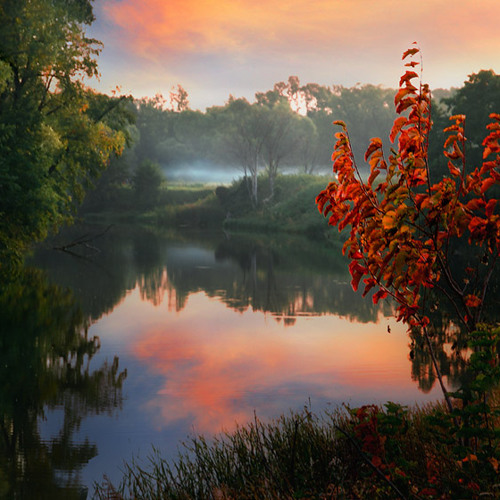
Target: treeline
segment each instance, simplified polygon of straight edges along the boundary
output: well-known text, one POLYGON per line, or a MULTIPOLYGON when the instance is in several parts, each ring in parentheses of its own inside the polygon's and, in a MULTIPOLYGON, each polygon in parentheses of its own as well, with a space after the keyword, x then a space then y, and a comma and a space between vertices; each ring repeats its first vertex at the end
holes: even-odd
MULTIPOLYGON (((113 161, 99 189, 93 196, 94 207, 109 199, 113 188, 128 184, 135 188, 140 183, 151 186, 151 192, 144 193, 143 199, 156 198, 154 186, 158 186, 161 173, 170 181, 196 165, 201 170, 200 181, 209 181, 212 169, 226 171, 228 178, 244 178, 251 205, 256 209, 262 201, 270 202, 273 198, 276 178, 283 170, 309 174, 329 171, 331 164, 331 149, 333 142, 332 117, 339 117, 352 124, 353 134, 362 143, 389 128, 395 116, 392 102, 394 90, 371 85, 350 88, 312 84, 301 85, 297 77, 290 77, 287 82, 276 83, 272 90, 256 93, 253 102, 231 96, 223 106, 208 107, 204 112, 190 109, 187 93, 180 86, 170 96, 170 104, 162 95, 135 100, 128 105, 128 111, 136 116, 135 124, 129 127, 129 135, 135 139, 132 145, 118 161, 113 161), (258 193, 258 175, 266 176, 268 187, 264 197, 258 193)), ((362 153, 358 151, 359 160, 363 161, 362 153)))
MULTIPOLYGON (((207 175, 200 180, 209 180, 212 170, 223 169, 228 172, 228 178, 242 178, 243 190, 240 185, 233 187, 234 197, 241 197, 242 191, 253 209, 274 201, 276 177, 283 171, 313 174, 330 172, 335 130, 333 120, 342 120, 347 124, 356 162, 364 169, 364 151, 371 137, 382 137, 386 154, 390 154, 392 145, 388 138, 395 117, 394 90, 366 84, 348 88, 337 85, 324 86, 313 83, 302 85, 297 77, 291 76, 287 82, 277 82, 271 90, 256 93, 253 101, 230 96, 224 105, 207 108, 204 112, 190 109, 188 95, 181 86, 171 93, 169 102, 161 94, 151 98, 137 99, 128 103, 128 111, 135 116, 135 123, 127 129, 134 142, 118 160, 113 160, 98 189, 91 196, 86 207, 91 211, 99 211, 120 203, 118 191, 126 185, 136 193, 127 202, 139 207, 155 205, 161 198, 161 182, 174 180, 184 168, 186 173, 196 164, 207 175), (260 177, 266 179, 266 189, 262 190, 260 177)), ((491 70, 484 70, 470 76, 462 88, 449 90, 439 89, 433 92, 433 117, 435 125, 430 136, 430 158, 432 175, 438 178, 447 172, 447 164, 442 152, 444 140, 443 130, 447 125, 449 116, 459 112, 467 114, 468 153, 476 165, 480 160, 479 146, 485 136, 488 113, 500 107, 500 77, 491 70)))
MULTIPOLYGON (((253 101, 230 96, 224 105, 210 107, 203 112, 190 109, 188 95, 180 85, 171 94, 169 103, 161 96, 140 99, 99 94, 84 85, 84 78, 96 76, 100 42, 87 36, 84 29, 94 21, 91 0, 5 0, 0 11, 0 228, 0 254, 21 254, 30 243, 44 239, 47 234, 72 221, 84 197, 97 186, 88 201, 88 208, 93 211, 112 206, 127 191, 128 203, 140 210, 149 209, 167 196, 162 186, 175 172, 194 164, 204 165, 207 173, 216 168, 225 169, 241 181, 234 189, 234 197, 244 197, 252 210, 273 202, 277 177, 285 168, 308 174, 329 171, 335 130, 331 122, 342 119, 349 127, 356 161, 362 166, 364 150, 372 136, 381 136, 388 154, 391 145, 386 138, 394 120, 393 90, 371 85, 360 85, 350 88, 335 85, 303 84, 294 76, 266 91, 257 93, 253 101), (268 186, 262 190, 263 178, 268 186)), ((484 134, 484 128, 489 111, 500 109, 500 77, 491 70, 472 75, 461 89, 436 91, 433 114, 436 125, 430 141, 433 172, 437 175, 447 165, 441 160, 443 117, 458 112, 468 114, 466 130, 473 159, 484 134)))

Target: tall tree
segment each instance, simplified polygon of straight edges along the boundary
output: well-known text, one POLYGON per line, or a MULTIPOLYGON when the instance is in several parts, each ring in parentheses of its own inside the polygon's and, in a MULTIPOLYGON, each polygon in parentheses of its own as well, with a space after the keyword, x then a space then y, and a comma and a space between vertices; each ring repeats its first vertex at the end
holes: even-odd
POLYGON ((96 57, 100 49, 99 41, 86 37, 84 27, 94 20, 90 0, 4 0, 0 10, 0 162, 0 252, 17 252, 32 241, 44 238, 49 230, 70 220, 85 191, 106 167, 109 156, 122 150, 125 140, 121 121, 110 117, 117 114, 121 99, 97 95, 83 85, 83 78, 97 75, 96 57))
POLYGON ((251 104, 245 99, 237 99, 231 98, 222 113, 222 120, 227 131, 224 148, 230 158, 242 168, 252 204, 255 208, 258 204, 258 174, 261 167, 261 157, 264 144, 264 136, 263 131, 267 126, 267 108, 256 104, 251 104))
POLYGON ((281 163, 297 151, 299 144, 298 125, 301 117, 292 111, 288 102, 279 102, 270 108, 263 107, 264 123, 260 130, 262 137, 262 155, 269 182, 269 200, 273 199, 275 182, 281 163))

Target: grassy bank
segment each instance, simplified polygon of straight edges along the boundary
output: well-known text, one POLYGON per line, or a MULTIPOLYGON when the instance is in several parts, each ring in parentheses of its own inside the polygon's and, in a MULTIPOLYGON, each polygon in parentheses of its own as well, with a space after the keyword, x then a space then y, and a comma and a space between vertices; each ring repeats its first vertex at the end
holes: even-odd
POLYGON ((448 499, 467 498, 499 498, 498 464, 494 460, 482 461, 479 455, 461 454, 451 432, 446 432, 448 424, 440 405, 410 409, 388 402, 384 408, 369 405, 356 410, 340 409, 317 416, 306 407, 302 412, 288 414, 266 424, 257 418, 232 432, 222 434, 209 441, 201 435, 185 443, 176 461, 171 463, 163 459, 159 451, 154 451, 148 463, 130 463, 125 465, 122 484, 114 486, 105 480, 95 488, 98 499, 258 499, 301 498, 333 499, 444 498, 448 499))
POLYGON ((257 207, 252 206, 245 181, 239 180, 229 186, 185 185, 169 185, 161 190, 160 194, 153 200, 137 200, 129 188, 123 187, 111 198, 109 203, 89 204, 83 207, 81 217, 90 222, 131 222, 160 227, 219 228, 223 227, 231 231, 258 232, 284 232, 308 235, 314 237, 323 237, 327 231, 327 223, 318 211, 315 204, 315 198, 328 182, 328 178, 308 175, 282 175, 277 178, 274 196, 270 200, 266 176, 259 177, 259 192, 261 201, 257 207))

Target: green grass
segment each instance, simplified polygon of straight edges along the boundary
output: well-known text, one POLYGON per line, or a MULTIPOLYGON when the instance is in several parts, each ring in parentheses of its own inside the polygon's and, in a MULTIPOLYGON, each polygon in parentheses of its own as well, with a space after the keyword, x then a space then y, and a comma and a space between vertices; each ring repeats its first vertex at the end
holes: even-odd
POLYGON ((123 189, 116 195, 112 205, 103 207, 100 211, 88 211, 83 215, 87 221, 98 222, 129 222, 161 227, 194 228, 224 228, 231 231, 270 233, 282 232, 306 235, 313 238, 328 238, 338 239, 338 233, 330 229, 325 218, 318 212, 315 202, 316 196, 327 184, 330 179, 326 176, 296 175, 280 175, 276 180, 274 197, 270 201, 267 176, 259 176, 259 191, 261 200, 268 200, 260 203, 258 207, 252 207, 245 182, 236 180, 232 185, 215 187, 201 184, 179 184, 169 185, 162 190, 155 205, 140 203, 134 199, 130 190, 123 189))
MULTIPOLYGON (((324 237, 326 233, 335 234, 329 230, 326 219, 319 213, 314 200, 321 190, 327 185, 329 178, 325 176, 295 175, 284 175, 278 177, 276 181, 274 200, 255 209, 239 210, 237 204, 235 208, 236 215, 224 222, 226 228, 231 230, 261 232, 277 232, 298 233, 312 237, 324 237)), ((262 187, 266 187, 267 178, 261 179, 262 187)), ((267 192, 262 189, 263 195, 267 192)))

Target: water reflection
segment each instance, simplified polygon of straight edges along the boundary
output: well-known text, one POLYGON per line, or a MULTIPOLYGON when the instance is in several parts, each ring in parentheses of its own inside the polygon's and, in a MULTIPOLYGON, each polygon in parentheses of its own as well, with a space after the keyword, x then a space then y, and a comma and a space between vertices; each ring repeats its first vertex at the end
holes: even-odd
MULTIPOLYGON (((251 419, 255 409, 261 417, 274 417, 292 408, 301 408, 310 396, 317 408, 349 401, 352 405, 393 400, 409 403, 439 398, 427 351, 418 336, 408 337, 403 326, 390 319, 393 310, 389 303, 376 305, 352 290, 346 264, 339 248, 325 247, 298 237, 251 237, 206 233, 158 234, 134 227, 112 227, 93 244, 100 249, 76 248, 77 256, 40 248, 31 262, 46 271, 52 282, 71 289, 80 309, 56 287, 43 283, 39 295, 51 295, 50 304, 43 300, 33 306, 31 314, 19 313, 10 324, 39 323, 40 336, 47 345, 61 345, 56 352, 41 350, 33 333, 29 340, 48 371, 57 375, 32 378, 40 381, 38 391, 54 391, 53 399, 41 397, 39 408, 65 407, 60 441, 75 447, 74 431, 87 416, 124 407, 123 414, 103 433, 99 447, 105 450, 86 467, 97 479, 139 447, 169 442, 172 446, 190 430, 211 433, 251 419), (87 362, 99 358, 93 336, 101 336, 111 360, 117 354, 128 371, 125 400, 121 394, 124 375, 120 375, 117 363, 105 364, 91 374, 87 362), (67 356, 76 356, 70 372, 62 372, 67 356), (52 307, 47 324, 29 318, 41 316, 52 307), (76 346, 56 339, 65 330, 76 346), (91 325, 85 337, 85 325, 91 325)), ((443 371, 453 386, 460 378, 463 361, 450 339, 435 335, 436 344, 444 344, 439 354, 443 371)), ((94 445, 82 440, 73 460, 69 453, 59 462, 68 464, 72 475, 97 451, 94 445)), ((102 233, 102 229, 77 227, 59 237, 67 241, 83 233, 102 233)), ((443 336, 450 321, 441 313, 443 336)), ((36 287, 32 283, 17 294, 29 294, 36 287)), ((60 476, 52 474, 51 482, 61 486, 60 476)), ((0 308, 10 309, 5 301, 0 308)))
MULTIPOLYGON (((114 227, 98 239, 99 252, 80 249, 80 259, 50 251, 39 251, 35 262, 48 270, 53 280, 74 290, 81 303, 85 315, 94 320, 110 312, 137 286, 143 299, 157 305, 167 302, 169 307, 182 312, 191 294, 202 291, 210 297, 216 297, 230 308, 242 312, 248 309, 268 313, 285 325, 294 325, 298 317, 313 315, 335 315, 360 323, 375 322, 380 314, 391 316, 393 307, 387 302, 374 306, 371 301, 352 291, 346 263, 339 248, 326 247, 299 237, 250 237, 209 233, 186 233, 171 235, 159 235, 143 229, 128 227, 114 227)), ((443 373, 447 375, 453 387, 459 384, 465 361, 460 346, 462 342, 456 334, 450 335, 451 316, 441 303, 434 313, 433 321, 437 326, 435 340, 443 373)), ((427 349, 415 333, 408 350, 412 361, 412 376, 422 390, 428 391, 436 384, 427 349)), ((100 234, 101 229, 76 227, 60 237, 68 241, 81 232, 100 234)), ((490 300, 490 310, 498 311, 498 300, 490 300)), ((434 298, 428 302, 436 305, 440 299, 434 298)))
MULTIPOLYGON (((53 251, 40 251, 36 257, 37 264, 47 269, 54 280, 71 288, 79 298, 86 315, 94 320, 110 312, 137 286, 143 299, 157 306, 168 301, 168 307, 179 311, 183 310, 190 295, 202 291, 210 297, 216 297, 232 309, 242 312, 248 309, 269 313, 285 325, 294 325, 300 316, 319 315, 336 315, 359 323, 376 322, 380 314, 391 317, 393 310, 388 301, 375 306, 372 301, 352 291, 346 262, 339 248, 326 247, 299 237, 250 237, 209 233, 186 233, 162 236, 140 228, 114 227, 98 240, 100 252, 80 250, 82 259, 62 254, 55 256, 53 251)), ((411 342, 412 375, 422 390, 429 391, 435 383, 429 355, 421 340, 414 338, 411 342)), ((440 341, 445 349, 457 341, 441 341, 449 320, 444 320, 443 326, 436 335, 436 346, 440 352, 443 373, 448 376, 453 387, 459 384, 463 359, 458 355, 449 357, 440 345, 440 341)), ((80 227, 72 230, 76 234, 98 232, 102 229, 80 227)), ((61 236, 67 241, 75 236, 69 232, 61 236)), ((446 316, 446 311, 441 308, 434 316, 446 316)), ((443 322, 442 317, 435 317, 437 323, 443 322)))
MULTIPOLYGON (((195 233, 161 237, 151 232, 138 228, 114 228, 99 239, 100 252, 87 255, 82 248, 83 260, 49 250, 38 252, 35 263, 47 270, 54 281, 71 288, 80 299, 85 313, 95 319, 112 310, 137 283, 144 299, 160 305, 166 295, 178 311, 182 310, 189 295, 201 290, 211 297, 218 297, 231 308, 243 310, 249 307, 255 310, 265 311, 291 322, 298 315, 336 314, 360 322, 376 321, 380 308, 352 291, 346 263, 339 249, 326 248, 299 237, 255 238, 195 233)), ((67 241, 73 235, 63 235, 67 241)), ((85 229, 73 229, 81 232, 85 229)))
POLYGON ((140 317, 141 335, 133 337, 130 344, 133 355, 142 362, 151 377, 161 376, 161 385, 147 403, 148 411, 155 416, 155 424, 161 429, 180 421, 188 421, 197 432, 212 434, 224 427, 231 430, 237 422, 248 422, 256 409, 261 417, 274 417, 290 408, 300 409, 309 397, 318 405, 349 403, 357 404, 361 401, 384 401, 389 393, 395 400, 414 401, 416 389, 409 376, 408 361, 400 354, 406 350, 407 338, 401 326, 391 321, 393 333, 389 335, 386 330, 387 320, 362 325, 348 322, 337 317, 298 317, 292 330, 262 312, 236 311, 200 292, 190 295, 181 314, 163 307, 153 308, 142 302, 138 289, 127 297, 120 310, 123 316, 115 328, 123 332, 132 317, 140 317))
POLYGON ((48 283, 41 272, 33 269, 22 272, 18 280, 3 284, 0 291, 0 498, 37 498, 63 499, 80 498, 83 493, 79 478, 80 469, 98 452, 96 445, 87 439, 78 440, 73 437, 88 414, 111 413, 121 406, 121 391, 126 372, 119 373, 117 357, 111 365, 106 362, 98 369, 90 370, 91 360, 99 349, 99 340, 87 335, 86 322, 71 293, 48 283), (49 412, 57 410, 61 413, 60 424, 48 440, 41 436, 39 421, 49 412))

